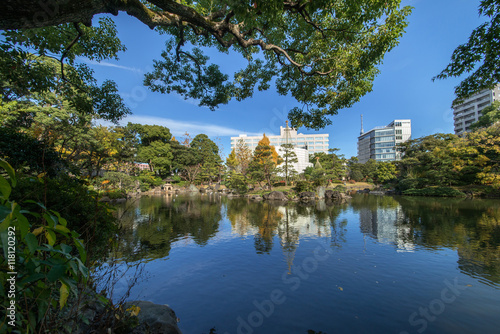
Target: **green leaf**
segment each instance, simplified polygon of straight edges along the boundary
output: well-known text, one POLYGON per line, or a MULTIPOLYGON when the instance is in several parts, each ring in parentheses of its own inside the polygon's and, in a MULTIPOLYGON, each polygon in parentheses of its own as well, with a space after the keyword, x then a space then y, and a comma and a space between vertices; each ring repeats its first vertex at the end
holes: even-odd
POLYGON ((0 232, 7 230, 7 229, 10 224, 11 220, 11 215, 7 215, 4 220, 0 223, 0 232))
POLYGON ((22 214, 19 212, 17 212, 15 217, 17 218, 18 225, 21 232, 21 238, 24 238, 29 231, 30 229, 30 224, 26 217, 22 214))
POLYGON ((42 203, 34 201, 35 200, 27 200, 23 202, 26 203, 32 203, 37 205, 43 209, 43 210, 47 210, 47 208, 42 203))
POLYGON ((56 236, 54 232, 50 230, 46 230, 45 233, 45 235, 47 239, 50 246, 52 246, 54 245, 56 240, 56 236))
POLYGON ((59 301, 60 309, 62 309, 65 305, 67 301, 69 294, 69 289, 67 285, 61 282, 62 283, 60 289, 60 296, 59 301))
POLYGON ((20 285, 25 285, 38 280, 44 279, 46 276, 45 274, 39 273, 35 273, 27 276, 25 278, 20 281, 20 285))
POLYGON ((43 216, 47 222, 49 226, 50 227, 54 228, 57 224, 57 217, 47 213, 44 213, 43 216))
POLYGON ((74 239, 75 245, 79 253, 81 260, 84 264, 86 262, 86 258, 87 254, 82 241, 79 239, 74 239))
POLYGON ((55 230, 57 230, 64 233, 70 233, 70 230, 66 227, 62 225, 57 225, 56 227, 55 225, 55 230))
POLYGON ((57 216, 59 224, 62 224, 63 226, 67 226, 67 222, 65 218, 61 217, 60 213, 55 211, 50 210, 52 211, 50 212, 57 216))
POLYGON ((9 247, 3 246, 8 244, 8 234, 6 231, 2 231, 1 233, 0 231, 0 238, 3 251, 4 255, 4 259, 7 259, 8 257, 8 248, 9 247))
POLYGON ((17 183, 16 181, 15 172, 13 168, 7 162, 3 160, 0 160, 0 168, 1 166, 4 170, 5 169, 9 176, 11 181, 12 187, 15 187, 17 183))
POLYGON ((38 241, 35 235, 31 233, 28 233, 25 237, 26 242, 28 246, 29 250, 31 254, 34 254, 38 247, 38 241))
POLYGON ((8 199, 11 192, 11 187, 9 183, 4 177, 0 175, 0 191, 5 199, 8 199))
POLYGON ((67 254, 70 254, 72 250, 72 247, 68 245, 64 244, 61 244, 60 246, 62 251, 67 254))
POLYGON ((47 280, 48 278, 49 282, 54 282, 61 278, 63 276, 64 276, 66 270, 66 266, 62 265, 54 265, 47 275, 47 280))

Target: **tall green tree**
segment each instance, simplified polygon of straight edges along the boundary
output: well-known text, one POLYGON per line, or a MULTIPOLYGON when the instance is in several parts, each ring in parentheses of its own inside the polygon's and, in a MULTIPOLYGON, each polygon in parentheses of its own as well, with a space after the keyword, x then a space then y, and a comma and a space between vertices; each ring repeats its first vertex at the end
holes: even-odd
POLYGON ((396 179, 397 170, 395 164, 392 162, 387 162, 379 161, 378 163, 377 161, 376 174, 376 180, 380 183, 385 183, 392 180, 396 179))
POLYGON ((500 189, 500 123, 497 122, 492 126, 469 133, 450 149, 453 159, 455 170, 462 175, 468 173, 472 170, 475 174, 476 179, 482 184, 489 185, 496 189, 500 189))
POLYGON ((479 15, 487 17, 488 21, 478 26, 471 34, 468 41, 455 49, 451 57, 451 61, 443 71, 433 79, 443 79, 451 77, 458 77, 470 73, 455 89, 458 102, 479 91, 485 88, 493 88, 500 80, 500 49, 498 45, 498 37, 500 34, 500 0, 481 0, 479 6, 479 15))
POLYGON ((211 140, 206 134, 200 134, 195 136, 191 142, 190 146, 194 151, 197 156, 199 163, 201 167, 201 172, 200 176, 203 181, 213 182, 215 180, 220 178, 221 171, 222 167, 222 160, 219 154, 219 149, 216 143, 211 140))
POLYGON ((400 173, 403 178, 412 178, 417 179, 420 188, 425 185, 439 185, 448 186, 456 183, 458 176, 453 164, 453 157, 448 147, 458 145, 458 137, 451 134, 435 134, 411 140, 401 144, 400 148, 404 155, 403 159, 398 164, 400 173))
POLYGON ((93 75, 93 71, 84 63, 78 60, 86 58, 90 60, 101 61, 107 59, 117 59, 118 52, 126 50, 117 37, 117 33, 113 21, 108 18, 101 18, 94 27, 86 26, 80 23, 65 24, 37 29, 6 30, 1 33, 0 52, 0 94, 2 101, 19 101, 18 107, 24 109, 28 107, 60 108, 65 103, 78 112, 113 121, 117 121, 129 112, 118 92, 116 85, 113 81, 105 80, 100 86, 93 75))
POLYGON ((482 115, 477 119, 479 120, 470 125, 469 129, 472 130, 489 127, 499 121, 500 121, 500 101, 495 101, 489 106, 488 106, 481 111, 482 115))
POLYGON ((346 159, 341 155, 337 155, 336 152, 340 149, 334 148, 335 149, 330 149, 328 154, 323 152, 318 152, 311 155, 309 161, 313 163, 319 162, 324 170, 325 176, 327 180, 339 180, 346 175, 346 168, 345 170, 346 159))
MULTIPOLYGON (((76 2, 53 0, 46 6, 37 0, 13 0, 0 3, 0 29, 27 32, 36 37, 47 28, 54 32, 51 36, 64 34, 57 29, 64 29, 65 42, 60 44, 60 56, 71 43, 71 50, 86 50, 90 53, 96 53, 93 48, 86 48, 83 44, 96 14, 116 14, 123 11, 164 35, 166 39, 166 49, 145 78, 145 84, 155 91, 166 93, 176 92, 187 98, 197 99, 199 103, 212 109, 233 99, 241 100, 252 96, 255 89, 264 90, 269 89, 272 81, 280 95, 291 94, 301 105, 289 111, 289 117, 294 128, 304 125, 311 128, 320 128, 331 123, 327 116, 336 114, 338 110, 351 106, 371 90, 380 65, 386 53, 396 46, 407 24, 406 18, 410 13, 410 7, 400 7, 401 0, 367 1, 308 0, 304 1, 279 0, 231 1, 222 0, 206 1, 184 1, 160 0, 130 1, 84 0, 76 2), (230 77, 213 64, 205 53, 208 47, 220 52, 235 51, 247 61, 247 65, 230 77)), ((32 42, 29 46, 39 50, 45 45, 32 42)), ((103 30, 101 36, 109 36, 108 31, 103 30)), ((107 50, 108 43, 98 50, 107 50)), ((104 57, 96 57, 97 62, 104 57)))
POLYGON ((140 141, 136 158, 141 161, 149 163, 151 171, 157 172, 161 175, 166 175, 170 170, 173 157, 170 144, 171 134, 169 129, 165 127, 157 125, 145 125, 129 123, 127 126, 135 132, 139 138, 140 141))

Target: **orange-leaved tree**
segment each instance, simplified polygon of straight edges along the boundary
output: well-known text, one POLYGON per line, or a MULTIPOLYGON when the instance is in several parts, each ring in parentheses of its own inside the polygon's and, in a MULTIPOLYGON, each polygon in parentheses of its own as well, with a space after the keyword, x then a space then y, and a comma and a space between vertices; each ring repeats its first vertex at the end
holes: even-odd
POLYGON ((282 159, 277 153, 274 146, 271 145, 268 137, 264 134, 262 139, 259 141, 258 145, 255 149, 253 159, 249 167, 251 174, 252 179, 260 183, 265 181, 269 189, 273 188, 272 187, 272 179, 276 172, 276 166, 282 163, 282 159))

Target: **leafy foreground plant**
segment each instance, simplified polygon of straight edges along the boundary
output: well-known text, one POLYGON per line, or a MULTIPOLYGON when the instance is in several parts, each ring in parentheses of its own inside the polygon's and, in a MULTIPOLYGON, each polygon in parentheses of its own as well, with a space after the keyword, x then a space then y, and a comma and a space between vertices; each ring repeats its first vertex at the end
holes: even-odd
POLYGON ((23 333, 43 333, 47 332, 72 333, 80 326, 90 325, 86 313, 81 310, 89 310, 90 303, 99 315, 94 319, 97 324, 92 324, 93 330, 97 327, 105 328, 122 329, 125 334, 128 328, 137 324, 137 319, 129 316, 138 314, 138 309, 124 311, 120 306, 116 307, 105 297, 94 292, 90 285, 89 271, 86 266, 87 254, 82 240, 77 232, 68 229, 66 220, 58 212, 47 209, 42 203, 26 200, 42 208, 42 213, 25 210, 10 197, 13 188, 16 187, 17 181, 14 171, 8 163, 0 160, 0 166, 5 172, 0 175, 0 244, 4 255, 0 260, 0 279, 2 283, 0 290, 0 296, 6 309, 6 313, 0 324, 0 332, 23 333), (119 324, 115 319, 121 319, 119 324))
POLYGON ((0 161, 0 166, 8 173, 8 180, 0 174, 0 241, 4 256, 0 261, 0 279, 3 283, 0 292, 0 296, 6 301, 5 305, 9 305, 6 317, 1 324, 0 331, 25 332, 49 330, 49 325, 53 328, 57 328, 57 310, 63 308, 67 303, 70 293, 77 296, 79 283, 85 283, 88 279, 88 269, 84 264, 87 256, 83 243, 77 232, 71 231, 66 227, 67 221, 57 212, 45 208, 42 203, 35 203, 43 209, 43 214, 23 210, 19 204, 9 199, 12 188, 16 186, 17 181, 13 168, 4 161, 0 161), (38 222, 32 224, 27 217, 38 222))

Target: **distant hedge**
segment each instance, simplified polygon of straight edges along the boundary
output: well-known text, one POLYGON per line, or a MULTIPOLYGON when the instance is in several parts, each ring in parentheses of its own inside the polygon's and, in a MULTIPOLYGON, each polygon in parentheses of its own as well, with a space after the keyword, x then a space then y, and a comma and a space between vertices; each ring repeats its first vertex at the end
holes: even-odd
POLYGON ((465 197, 466 195, 462 192, 450 187, 427 187, 429 188, 417 189, 413 188, 403 191, 403 195, 414 196, 424 196, 447 197, 465 197))

